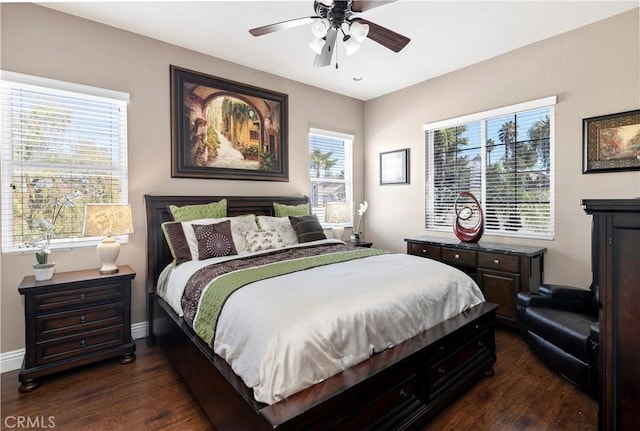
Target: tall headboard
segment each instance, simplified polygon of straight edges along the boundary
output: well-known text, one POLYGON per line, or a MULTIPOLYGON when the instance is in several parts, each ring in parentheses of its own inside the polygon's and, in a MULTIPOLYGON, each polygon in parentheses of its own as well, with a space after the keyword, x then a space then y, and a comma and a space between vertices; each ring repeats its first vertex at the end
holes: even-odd
POLYGON ((147 268, 146 289, 148 294, 154 294, 156 283, 161 272, 173 259, 161 228, 162 223, 172 220, 168 210, 168 205, 175 205, 180 206, 196 204, 205 204, 223 199, 227 199, 227 216, 234 216, 246 214, 267 215, 273 215, 273 203, 276 202, 291 205, 296 205, 309 202, 308 197, 304 196, 268 196, 264 197, 248 196, 179 196, 145 195, 147 231, 147 268))

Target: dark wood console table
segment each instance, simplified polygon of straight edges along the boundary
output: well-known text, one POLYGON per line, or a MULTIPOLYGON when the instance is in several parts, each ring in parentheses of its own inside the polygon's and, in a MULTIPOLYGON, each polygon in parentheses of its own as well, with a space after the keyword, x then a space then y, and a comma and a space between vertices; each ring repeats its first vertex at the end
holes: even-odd
POLYGON ((542 248, 526 246, 516 246, 483 242, 475 243, 465 243, 452 239, 423 236, 405 238, 407 245, 407 253, 437 260, 461 269, 475 279, 482 291, 487 302, 500 304, 496 316, 497 322, 517 327, 516 312, 516 296, 519 291, 537 291, 543 277, 543 255, 547 248, 542 248))
POLYGON ((592 234, 592 263, 593 281, 600 285, 600 377, 601 389, 599 399, 599 415, 600 429, 621 431, 636 430, 640 423, 640 352, 640 343, 637 336, 640 325, 640 198, 634 199, 622 199, 582 200, 585 213, 593 215, 592 234))

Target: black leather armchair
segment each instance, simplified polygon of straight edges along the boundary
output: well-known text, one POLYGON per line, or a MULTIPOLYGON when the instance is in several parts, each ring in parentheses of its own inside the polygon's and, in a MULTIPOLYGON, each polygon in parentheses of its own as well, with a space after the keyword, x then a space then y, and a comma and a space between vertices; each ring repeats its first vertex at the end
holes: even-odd
POLYGON ((567 379, 593 396, 599 392, 599 288, 595 284, 588 290, 575 288, 570 286, 545 284, 539 287, 539 293, 519 292, 517 298, 517 319, 523 335, 532 352, 544 363, 567 379))

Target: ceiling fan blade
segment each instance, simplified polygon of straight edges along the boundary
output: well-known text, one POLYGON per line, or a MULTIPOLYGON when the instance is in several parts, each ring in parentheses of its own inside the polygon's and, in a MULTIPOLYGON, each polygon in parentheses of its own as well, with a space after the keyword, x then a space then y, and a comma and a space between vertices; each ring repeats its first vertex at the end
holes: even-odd
POLYGON ((383 5, 397 1, 398 0, 353 0, 351 8, 352 12, 363 12, 383 5))
POLYGON ((321 54, 317 55, 314 62, 314 67, 324 67, 330 65, 335 47, 335 43, 337 35, 337 30, 334 28, 330 28, 326 36, 326 42, 322 50, 321 54))
POLYGON ((369 31, 367 37, 372 40, 395 52, 399 52, 401 50, 410 42, 410 38, 407 37, 381 26, 364 19, 359 18, 352 20, 369 25, 369 31))
POLYGON ((304 18, 299 18, 285 21, 264 26, 251 29, 248 31, 254 36, 259 36, 277 31, 284 30, 292 28, 311 23, 316 17, 302 17, 304 18))

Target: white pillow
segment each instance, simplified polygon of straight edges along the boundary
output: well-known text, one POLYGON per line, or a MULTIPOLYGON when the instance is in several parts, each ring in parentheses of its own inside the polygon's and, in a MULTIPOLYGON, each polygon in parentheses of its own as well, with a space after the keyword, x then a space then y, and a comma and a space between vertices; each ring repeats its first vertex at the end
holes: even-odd
POLYGON ((238 252, 249 250, 249 246, 244 236, 244 233, 250 230, 257 230, 259 228, 256 222, 256 216, 252 214, 237 216, 231 218, 231 228, 234 244, 238 252))
POLYGON ((255 252, 265 250, 276 249, 285 247, 284 243, 275 229, 261 229, 257 230, 250 230, 245 233, 245 238, 249 246, 250 252, 255 252))
POLYGON ((237 252, 249 250, 249 246, 244 237, 244 232, 254 229, 258 229, 256 222, 255 215, 250 214, 241 216, 193 220, 188 222, 181 222, 183 230, 193 260, 199 260, 198 246, 198 242, 192 225, 203 225, 219 223, 227 220, 231 220, 231 229, 234 245, 237 252))
POLYGON ((298 243, 297 235, 290 222, 289 217, 256 216, 261 229, 274 229, 278 234, 286 246, 287 245, 293 245, 298 243))

